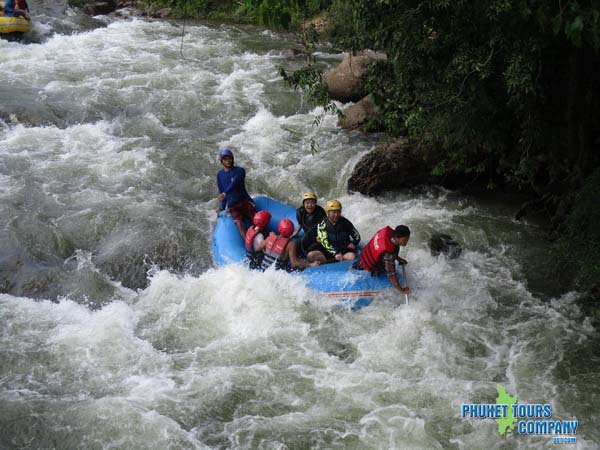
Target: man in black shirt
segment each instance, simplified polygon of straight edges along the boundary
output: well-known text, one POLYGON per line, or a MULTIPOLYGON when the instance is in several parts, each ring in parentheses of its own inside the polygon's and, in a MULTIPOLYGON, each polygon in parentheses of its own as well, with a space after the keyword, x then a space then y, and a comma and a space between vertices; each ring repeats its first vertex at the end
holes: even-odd
POLYGON ((327 217, 321 221, 317 228, 317 243, 311 246, 308 256, 309 261, 320 261, 321 263, 338 261, 351 260, 355 259, 356 255, 356 250, 361 238, 359 233, 350 221, 341 215, 342 206, 339 200, 329 200, 326 205, 326 211, 327 217))
POLYGON ((326 216, 325 210, 317 204, 317 196, 312 192, 308 192, 302 195, 302 206, 296 210, 296 214, 298 225, 292 237, 297 236, 301 230, 305 231, 303 237, 300 239, 299 248, 304 255, 307 255, 310 247, 312 245, 316 242, 317 236, 317 226, 326 216))

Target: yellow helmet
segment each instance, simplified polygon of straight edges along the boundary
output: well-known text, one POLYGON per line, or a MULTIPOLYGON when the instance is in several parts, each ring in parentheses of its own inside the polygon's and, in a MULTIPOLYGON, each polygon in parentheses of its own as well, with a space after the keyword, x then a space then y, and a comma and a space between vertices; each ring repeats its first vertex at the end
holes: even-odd
POLYGON ((334 210, 341 210, 342 208, 342 206, 339 200, 335 199, 327 201, 326 206, 326 211, 328 212, 334 210))
POLYGON ((302 199, 302 203, 306 200, 312 199, 313 200, 316 202, 317 200, 317 196, 312 192, 307 192, 303 194, 302 199))

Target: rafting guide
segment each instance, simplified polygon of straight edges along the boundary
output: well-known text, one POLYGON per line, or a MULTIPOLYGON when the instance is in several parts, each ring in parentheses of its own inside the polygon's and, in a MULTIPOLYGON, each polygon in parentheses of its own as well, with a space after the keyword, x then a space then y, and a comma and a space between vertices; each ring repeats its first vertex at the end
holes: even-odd
POLYGON ((461 418, 484 419, 495 419, 498 424, 498 431, 500 435, 506 435, 507 431, 516 432, 521 435, 553 435, 552 443, 576 443, 576 435, 579 424, 579 420, 561 420, 552 418, 552 404, 548 403, 542 404, 533 404, 517 403, 517 396, 510 396, 502 385, 497 385, 498 393, 495 404, 461 404, 461 418))

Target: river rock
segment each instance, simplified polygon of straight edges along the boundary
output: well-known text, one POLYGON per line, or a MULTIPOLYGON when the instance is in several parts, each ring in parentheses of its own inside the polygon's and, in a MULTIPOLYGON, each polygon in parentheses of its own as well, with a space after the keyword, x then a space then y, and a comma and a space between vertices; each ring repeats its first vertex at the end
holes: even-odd
POLYGON ((305 54, 303 51, 295 48, 288 48, 281 50, 280 54, 282 58, 289 60, 293 60, 304 56, 305 54))
POLYGON ((444 255, 449 259, 454 259, 460 256, 462 252, 462 248, 460 244, 449 235, 440 233, 435 233, 437 234, 432 235, 428 242, 428 244, 432 256, 436 257, 440 255, 444 255))
POLYGON ((351 106, 346 110, 344 111, 344 115, 338 122, 339 126, 345 129, 357 129, 367 124, 371 120, 377 118, 377 108, 371 95, 368 95, 355 104, 351 106))
POLYGON ((117 5, 116 1, 112 0, 106 1, 98 1, 92 2, 86 5, 83 9, 84 12, 92 16, 101 15, 105 15, 115 11, 117 5))
POLYGON ((445 156, 443 150, 427 143, 412 141, 404 136, 392 142, 382 145, 364 156, 355 167, 348 181, 348 190, 361 193, 365 195, 377 195, 386 191, 397 191, 422 185, 436 185, 451 189, 459 189, 462 193, 477 192, 484 178, 479 179, 477 173, 446 173, 442 175, 431 174, 433 170, 445 156))
POLYGON ((376 61, 384 60, 388 57, 383 53, 379 53, 371 51, 364 51, 355 55, 347 54, 339 65, 325 74, 323 79, 328 88, 331 99, 346 102, 352 101, 357 102, 366 95, 364 87, 364 77, 370 64, 376 61))
POLYGON ((153 17, 158 18, 166 18, 170 16, 172 11, 171 8, 161 8, 154 12, 155 13, 151 16, 153 17))
POLYGON ((364 156, 355 167, 348 183, 348 190, 360 192, 365 195, 375 195, 385 191, 394 191, 422 184, 430 184, 435 177, 430 174, 437 160, 432 150, 419 143, 411 142, 405 138, 401 138, 393 142, 383 145, 364 156))

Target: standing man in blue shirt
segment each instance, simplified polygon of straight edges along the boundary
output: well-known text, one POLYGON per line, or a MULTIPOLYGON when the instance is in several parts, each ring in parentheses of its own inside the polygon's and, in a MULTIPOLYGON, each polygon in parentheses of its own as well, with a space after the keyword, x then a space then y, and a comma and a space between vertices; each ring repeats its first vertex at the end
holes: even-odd
POLYGON ((245 239, 246 230, 244 222, 244 217, 251 220, 257 211, 254 203, 246 190, 245 183, 245 179, 246 173, 244 168, 240 167, 234 166, 234 156, 231 150, 227 149, 222 149, 219 154, 219 158, 223 168, 217 173, 217 182, 219 194, 217 197, 220 203, 217 213, 225 209, 227 206, 232 217, 237 226, 241 236, 245 239))

